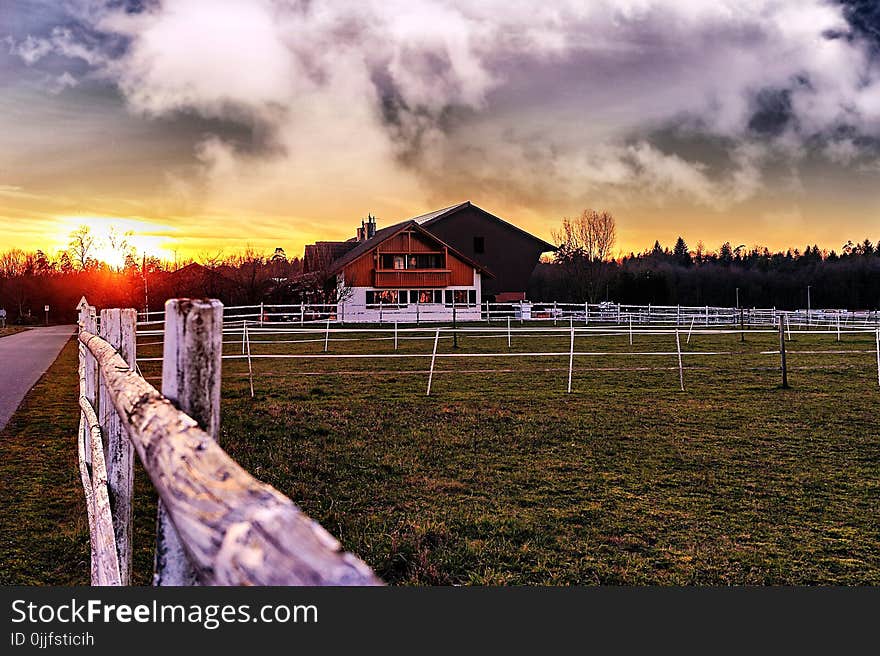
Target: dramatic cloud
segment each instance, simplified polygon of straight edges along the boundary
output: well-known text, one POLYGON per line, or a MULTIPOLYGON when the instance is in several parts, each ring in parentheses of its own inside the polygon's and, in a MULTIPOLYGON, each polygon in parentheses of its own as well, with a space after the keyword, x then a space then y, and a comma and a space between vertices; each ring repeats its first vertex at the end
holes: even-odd
MULTIPOLYGON (((73 1, 71 19, 42 36, 27 34, 8 40, 9 52, 33 67, 52 55, 88 65, 88 75, 119 87, 132 114, 160 120, 188 114, 246 127, 252 136, 247 143, 216 131, 203 135, 193 154, 201 174, 169 172, 170 187, 226 211, 258 211, 293 203, 345 209, 371 198, 405 215, 415 196, 429 204, 466 194, 528 210, 555 198, 558 204, 687 202, 721 212, 763 193, 775 176, 796 187, 800 163, 817 158, 836 167, 875 161, 880 128, 880 70, 875 17, 864 3, 821 0, 561 0, 549 3, 502 0, 365 0, 361 2, 289 0, 184 0, 131 3, 73 1)), ((54 78, 56 93, 82 81, 66 72, 54 78)))

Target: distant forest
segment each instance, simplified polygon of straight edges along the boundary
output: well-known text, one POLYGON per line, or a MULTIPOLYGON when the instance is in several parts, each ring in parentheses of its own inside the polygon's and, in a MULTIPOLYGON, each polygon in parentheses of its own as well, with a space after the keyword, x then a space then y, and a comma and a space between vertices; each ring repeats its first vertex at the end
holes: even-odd
MULTIPOLYGON (((812 246, 780 252, 724 244, 716 251, 709 251, 700 244, 692 250, 681 237, 671 249, 658 243, 645 252, 612 259, 609 254, 616 238, 613 216, 589 210, 573 221, 564 220, 562 230, 552 238, 561 247, 550 260, 540 262, 532 276, 526 296, 535 301, 601 302, 606 300, 629 304, 734 306, 738 300, 742 307, 806 308, 808 286, 812 308, 873 309, 880 307, 880 245, 867 240, 846 244, 839 253, 812 246)), ((247 250, 231 257, 207 256, 185 262, 172 263, 129 253, 122 266, 113 267, 90 256, 88 234, 74 233, 70 248, 51 258, 41 251, 27 252, 15 249, 0 253, 0 308, 6 308, 9 323, 42 323, 44 305, 50 305, 50 322, 71 322, 78 299, 84 295, 96 306, 161 310, 168 297, 214 297, 229 305, 326 302, 329 293, 321 272, 304 274, 299 257, 288 258, 281 248, 270 254, 247 250)))
POLYGON ((569 256, 561 249, 554 261, 540 263, 530 281, 528 297, 535 300, 551 300, 581 302, 588 297, 592 303, 607 300, 628 304, 735 306, 738 290, 740 307, 807 308, 809 286, 810 304, 813 308, 876 309, 880 306, 880 246, 867 239, 859 243, 847 243, 840 253, 820 250, 816 245, 772 253, 766 248, 731 247, 727 242, 716 251, 707 251, 701 246, 691 251, 681 237, 672 249, 664 248, 656 241, 652 249, 611 261, 587 263, 569 256))

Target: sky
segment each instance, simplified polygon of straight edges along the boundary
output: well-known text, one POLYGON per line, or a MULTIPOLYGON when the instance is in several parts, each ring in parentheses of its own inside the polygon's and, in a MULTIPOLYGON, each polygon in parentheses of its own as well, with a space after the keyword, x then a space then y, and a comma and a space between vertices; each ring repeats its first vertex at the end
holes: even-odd
POLYGON ((847 240, 880 239, 880 10, 874 0, 544 0, 360 0, 0 0, 0 251, 12 247, 53 252, 66 246, 70 231, 85 223, 100 235, 115 224, 142 252, 184 258, 282 247, 291 256, 316 239, 346 239, 369 212, 381 226, 467 200, 550 241, 561 220, 590 208, 611 211, 617 219, 619 252, 642 251, 657 241, 671 247, 678 235, 716 250, 722 242, 779 249, 814 244, 837 251, 847 240))

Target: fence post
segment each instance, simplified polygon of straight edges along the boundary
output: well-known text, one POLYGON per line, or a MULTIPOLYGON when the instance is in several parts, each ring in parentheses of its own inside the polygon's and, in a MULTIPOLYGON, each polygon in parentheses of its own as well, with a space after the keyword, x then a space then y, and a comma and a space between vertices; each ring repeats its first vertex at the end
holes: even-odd
POLYGON ((573 361, 574 349, 575 333, 573 324, 572 320, 570 327, 570 346, 569 361, 568 378, 567 393, 571 394, 572 388, 572 383, 573 361))
POLYGON ((741 307, 740 310, 740 328, 741 342, 745 342, 744 325, 744 311, 741 307))
POLYGON ((632 320, 632 316, 630 316, 629 319, 629 343, 632 347, 633 343, 633 331, 632 320))
MULTIPOLYGON (((98 407, 97 393, 98 377, 98 368, 97 361, 87 349, 80 348, 80 357, 84 359, 85 381, 83 393, 85 397, 96 411, 98 407)), ((80 328, 93 334, 97 334, 97 319, 94 307, 88 305, 84 297, 78 307, 80 311, 79 318, 80 328)), ((84 434, 84 446, 85 460, 90 466, 92 462, 90 430, 86 426, 84 434)))
POLYGON ((585 305, 585 326, 590 324, 589 323, 589 306, 588 302, 585 302, 584 307, 585 305))
POLYGON ((709 308, 708 304, 705 308, 705 325, 708 326, 709 324, 709 308))
POLYGON ((557 301, 554 301, 553 306, 553 310, 554 326, 558 325, 557 324, 557 301))
POLYGON ((837 332, 837 341, 840 342, 840 314, 838 311, 837 316, 837 320, 836 324, 837 332))
POLYGON ((684 389, 683 376, 683 371, 682 354, 680 342, 680 333, 677 327, 675 332, 679 371, 680 383, 680 389, 683 393, 684 389))
POLYGON ((300 308, 300 320, 301 326, 304 325, 304 302, 301 301, 300 308))
POLYGON ((394 326, 394 351, 398 350, 398 323, 395 319, 394 326))
POLYGON ((878 381, 878 385, 880 385, 880 327, 876 331, 876 347, 877 361, 878 381))
POLYGON ((787 389, 788 387, 786 353, 785 348, 785 336, 782 315, 780 315, 779 328, 779 338, 781 362, 782 382, 782 388, 787 389))
POLYGON ((433 351, 431 361, 426 396, 430 396, 433 375, 439 339, 440 329, 438 328, 435 334, 435 339, 433 347, 433 351))
POLYGON ((453 325, 453 347, 457 349, 459 345, 458 344, 457 316, 456 309, 456 304, 453 299, 452 313, 453 325))
MULTIPOLYGON (((132 552, 132 504, 134 455, 133 446, 114 406, 112 398, 101 376, 99 380, 99 417, 105 439, 104 446, 110 504, 118 553, 121 585, 128 586, 131 582, 132 552)), ((135 309, 109 309, 101 311, 100 336, 118 351, 132 370, 136 365, 136 326, 137 318, 135 309)))
POLYGON ((508 348, 512 347, 511 346, 511 318, 508 314, 507 319, 507 338, 508 348))
POLYGON ((251 349, 250 344, 249 334, 247 330, 247 326, 245 326, 245 330, 247 353, 248 373, 249 377, 250 393, 251 398, 254 398, 253 371, 252 368, 251 349))
MULTIPOLYGON (((177 407, 195 420, 216 442, 219 437, 222 348, 223 304, 217 300, 199 300, 173 299, 166 302, 162 378, 162 393, 177 407)), ((197 578, 175 528, 168 515, 163 502, 158 500, 153 586, 189 586, 198 584, 197 578)))
POLYGON ((687 337, 686 343, 689 344, 692 332, 696 318, 696 316, 695 315, 692 319, 689 329, 687 337))
POLYGON ((242 337, 241 352, 243 356, 246 352, 246 345, 247 325, 247 321, 245 318, 242 323, 242 337))
POLYGON ((261 302, 260 307, 260 327, 263 327, 264 308, 264 304, 265 303, 261 302))
POLYGON ((330 328, 330 318, 328 317, 326 324, 325 333, 324 348, 324 352, 328 351, 329 336, 330 328))

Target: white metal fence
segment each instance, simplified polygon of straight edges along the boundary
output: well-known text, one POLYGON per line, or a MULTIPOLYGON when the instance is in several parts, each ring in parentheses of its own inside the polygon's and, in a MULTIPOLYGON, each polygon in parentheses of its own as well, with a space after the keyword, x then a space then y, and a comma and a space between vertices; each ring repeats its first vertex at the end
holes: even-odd
MULTIPOLYGON (((509 319, 519 322, 532 321, 559 323, 573 321, 579 324, 627 325, 722 326, 778 326, 779 316, 784 315, 789 325, 796 329, 807 327, 880 327, 880 310, 806 309, 787 311, 770 308, 742 308, 711 306, 632 305, 613 303, 522 302, 508 303, 481 303, 480 308, 480 322, 503 322, 509 319)), ((475 306, 466 304, 436 305, 432 304, 341 306, 333 304, 263 304, 256 305, 225 307, 224 319, 227 323, 246 321, 256 324, 311 324, 329 321, 334 324, 361 323, 368 315, 373 323, 404 323, 397 314, 406 306, 407 323, 424 323, 449 322, 455 313, 460 317, 473 314, 475 306)), ((138 314, 139 325, 160 325, 165 312, 142 312, 138 314)))

